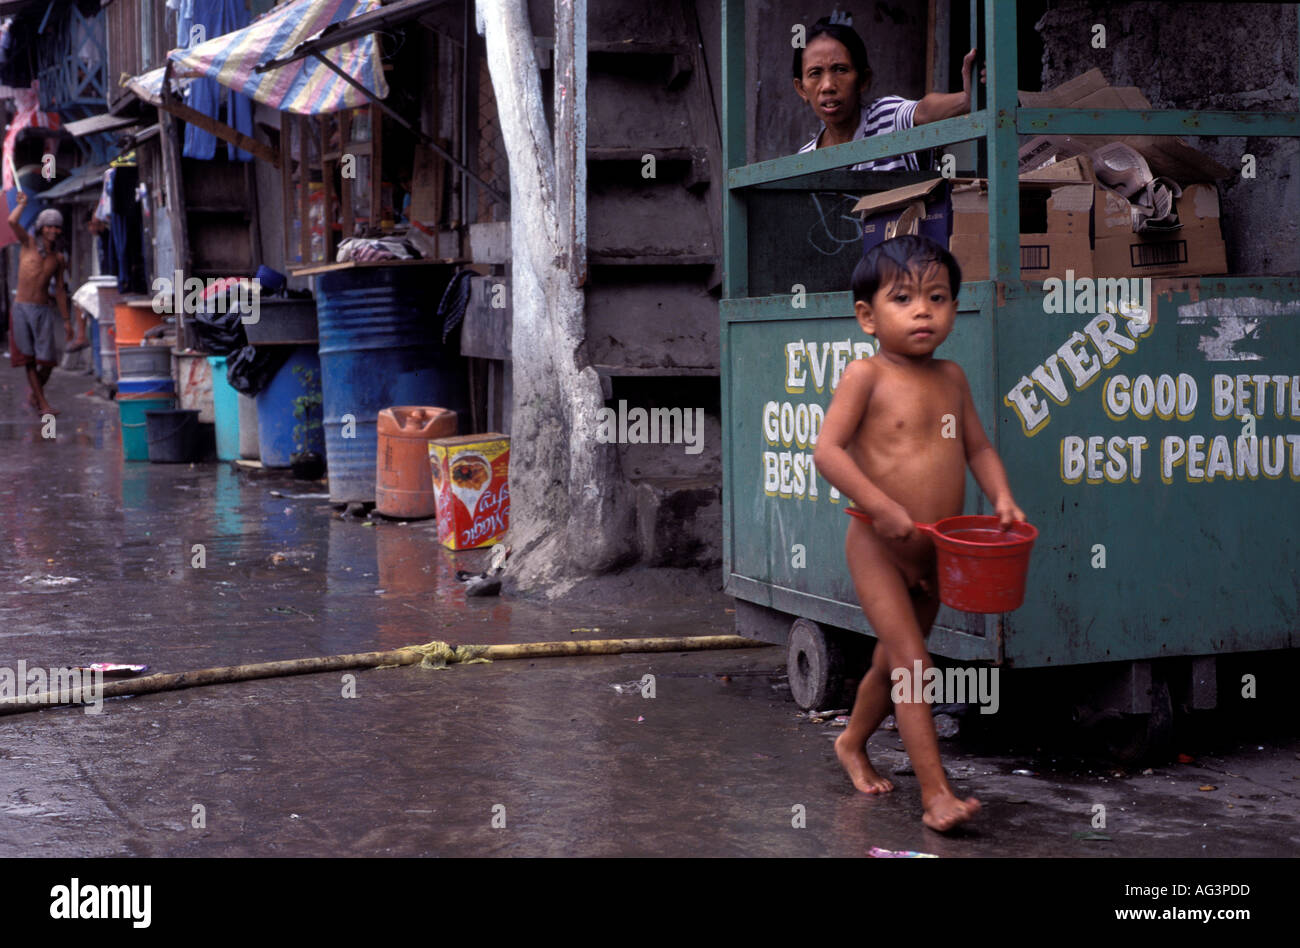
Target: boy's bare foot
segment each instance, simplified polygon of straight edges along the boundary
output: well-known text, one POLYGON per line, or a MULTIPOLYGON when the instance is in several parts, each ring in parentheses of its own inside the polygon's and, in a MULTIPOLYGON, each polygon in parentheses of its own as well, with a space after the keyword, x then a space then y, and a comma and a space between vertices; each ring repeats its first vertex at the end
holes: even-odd
POLYGON ((946 832, 971 819, 978 811, 981 805, 976 798, 970 797, 963 801, 949 791, 942 791, 923 801, 924 805, 923 823, 932 829, 942 832, 946 832))
POLYGON ((837 756, 857 789, 864 793, 873 794, 889 792, 894 789, 892 782, 878 774, 872 766, 863 746, 854 747, 844 740, 848 736, 846 732, 835 739, 834 745, 837 756))
POLYGON ((91 344, 89 341, 83 337, 78 337, 69 344, 66 351, 69 352, 75 352, 84 349, 91 344))

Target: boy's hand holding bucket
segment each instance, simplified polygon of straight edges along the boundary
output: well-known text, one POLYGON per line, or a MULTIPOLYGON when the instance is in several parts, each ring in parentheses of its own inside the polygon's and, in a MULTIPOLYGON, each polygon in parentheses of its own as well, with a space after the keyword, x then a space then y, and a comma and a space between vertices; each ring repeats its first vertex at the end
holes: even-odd
MULTIPOLYGON (((999 505, 997 515, 978 515, 949 517, 934 523, 916 523, 915 528, 931 534, 936 546, 940 601, 952 608, 972 613, 999 613, 1013 611, 1023 604, 1030 553, 1039 531, 1024 520, 1024 514, 1012 503, 999 505)), ((874 525, 872 518, 862 511, 848 507, 845 512, 874 525)))

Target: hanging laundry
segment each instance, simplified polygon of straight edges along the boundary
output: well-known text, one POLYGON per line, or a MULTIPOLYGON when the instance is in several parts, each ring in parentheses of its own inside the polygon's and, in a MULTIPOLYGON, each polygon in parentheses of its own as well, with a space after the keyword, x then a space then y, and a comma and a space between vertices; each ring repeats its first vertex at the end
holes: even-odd
POLYGON ((144 293, 147 289, 144 266, 141 209, 135 193, 139 180, 138 167, 125 166, 113 169, 111 197, 112 211, 111 223, 112 247, 115 258, 115 269, 120 293, 144 293))
MULTIPOLYGON (((178 16, 178 44, 183 48, 189 48, 191 38, 205 41, 248 26, 248 14, 241 0, 182 0, 178 16), (201 36, 192 35, 195 25, 203 27, 201 36)), ((211 79, 201 78, 194 81, 188 88, 188 105, 201 113, 217 119, 252 138, 253 132, 251 100, 246 96, 230 90, 211 79)), ((217 137, 195 125, 187 124, 182 155, 186 157, 207 160, 216 158, 217 137)), ((232 160, 252 161, 252 155, 227 142, 228 157, 232 160)))

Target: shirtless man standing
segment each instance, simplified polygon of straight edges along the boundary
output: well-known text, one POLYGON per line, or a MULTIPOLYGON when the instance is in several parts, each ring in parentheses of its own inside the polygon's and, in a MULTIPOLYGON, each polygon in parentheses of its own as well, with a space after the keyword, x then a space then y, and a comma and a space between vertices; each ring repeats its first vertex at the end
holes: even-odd
POLYGON ((65 325, 66 341, 74 339, 64 280, 66 258, 54 250, 54 243, 61 233, 63 224, 62 216, 57 210, 45 209, 36 218, 35 236, 28 233, 19 222, 27 203, 27 197, 20 189, 16 206, 9 216, 9 225, 21 245, 17 291, 11 317, 11 328, 17 351, 23 357, 14 363, 25 367, 31 390, 27 402, 40 414, 59 414, 46 399, 43 389, 57 360, 55 312, 48 293, 51 278, 55 280, 55 297, 65 325))

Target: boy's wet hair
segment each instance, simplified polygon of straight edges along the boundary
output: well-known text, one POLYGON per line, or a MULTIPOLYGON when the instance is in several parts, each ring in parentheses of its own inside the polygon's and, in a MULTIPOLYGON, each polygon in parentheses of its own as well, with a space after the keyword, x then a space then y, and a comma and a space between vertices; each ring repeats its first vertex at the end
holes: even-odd
POLYGON ((879 288, 890 286, 906 274, 915 274, 919 279, 933 266, 940 266, 946 269, 953 298, 957 298, 961 282, 960 265, 948 250, 928 237, 909 235, 886 240, 867 251, 856 266, 852 275, 851 288, 854 300, 870 304, 879 288))
MULTIPOLYGON (((807 33, 805 39, 805 48, 818 36, 827 35, 843 44, 846 48, 864 89, 869 86, 872 74, 865 45, 861 37, 852 26, 835 22, 826 16, 817 21, 807 33)), ((793 54, 793 79, 803 80, 803 57, 804 47, 795 47, 793 54)))

